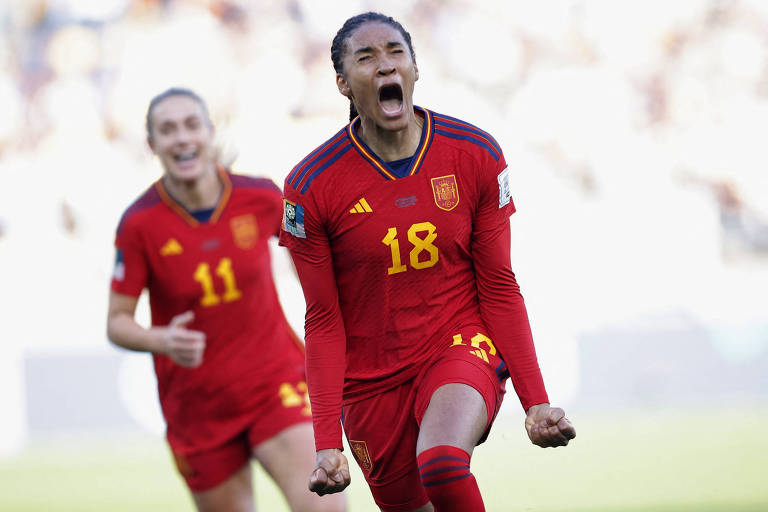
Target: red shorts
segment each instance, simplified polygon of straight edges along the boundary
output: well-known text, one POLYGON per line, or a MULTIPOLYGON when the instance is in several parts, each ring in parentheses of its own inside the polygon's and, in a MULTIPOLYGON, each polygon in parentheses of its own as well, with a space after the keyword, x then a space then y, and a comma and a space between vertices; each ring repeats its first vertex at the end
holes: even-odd
POLYGON ((377 505, 385 512, 407 512, 422 506, 429 501, 421 483, 416 461, 416 446, 421 421, 433 394, 439 387, 449 383, 464 383, 477 390, 485 399, 488 419, 486 429, 478 444, 486 439, 503 399, 508 372, 505 364, 488 338, 481 334, 477 327, 462 328, 452 340, 447 341, 448 348, 427 363, 415 378, 385 392, 344 407, 343 412, 344 429, 352 452, 367 481, 377 505))
POLYGON ((204 451, 187 454, 173 453, 177 469, 185 479, 191 491, 199 492, 211 489, 233 475, 249 461, 254 447, 271 438, 290 426, 305 422, 311 422, 311 413, 304 374, 300 372, 292 372, 288 374, 281 374, 279 379, 269 386, 257 415, 253 415, 247 427, 231 439, 220 445, 204 451))

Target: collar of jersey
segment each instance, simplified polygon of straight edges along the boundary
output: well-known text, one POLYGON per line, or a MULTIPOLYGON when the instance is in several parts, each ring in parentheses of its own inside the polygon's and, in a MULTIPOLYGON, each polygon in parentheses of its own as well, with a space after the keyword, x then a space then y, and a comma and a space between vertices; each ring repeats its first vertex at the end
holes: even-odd
MULTIPOLYGON (((380 174, 385 178, 389 180, 395 180, 399 178, 392 172, 387 163, 383 161, 357 136, 355 126, 359 120, 359 116, 350 122, 347 128, 347 134, 353 145, 361 156, 380 174)), ((428 149, 433 139, 434 131, 434 124, 431 112, 424 108, 413 106, 418 116, 420 113, 424 118, 424 125, 419 144, 413 158, 409 171, 404 177, 415 175, 419 170, 425 158, 428 149)))
MULTIPOLYGON (((162 179, 158 179, 155 184, 156 189, 164 203, 193 227, 199 226, 200 222, 192 216, 186 208, 168 192, 163 183, 162 179)), ((217 167, 218 176, 224 186, 217 204, 208 222, 210 224, 217 222, 230 198, 232 190, 232 185, 231 180, 227 171, 221 167, 217 167)))

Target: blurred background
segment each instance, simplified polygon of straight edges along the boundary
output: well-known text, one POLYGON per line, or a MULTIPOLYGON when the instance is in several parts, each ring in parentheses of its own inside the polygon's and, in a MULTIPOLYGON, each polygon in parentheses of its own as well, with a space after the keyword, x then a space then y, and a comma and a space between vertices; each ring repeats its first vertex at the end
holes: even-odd
MULTIPOLYGON (((509 395, 487 445, 476 450, 473 467, 490 510, 768 510, 768 494, 762 473, 768 456, 768 166, 768 3, 760 0, 550 0, 545 2, 497 0, 331 1, 295 0, 3 0, 0 6, 0 511, 192 510, 165 446, 150 357, 117 350, 105 338, 106 301, 114 254, 113 235, 121 213, 162 171, 145 144, 144 118, 150 97, 173 85, 193 88, 207 100, 215 124, 221 161, 236 172, 270 177, 280 186, 293 165, 347 122, 347 102, 336 90, 329 43, 346 18, 367 10, 379 10, 400 20, 412 36, 420 72, 415 103, 470 122, 492 133, 503 148, 513 176, 513 265, 527 301, 542 369, 553 402, 566 408, 580 435, 569 448, 543 451, 529 445, 522 427, 523 414, 513 393, 509 395)), ((282 249, 274 246, 275 277, 290 322, 302 334, 304 301, 282 249)), ((264 475, 256 475, 260 510, 287 510, 264 475)), ((359 471, 349 492, 351 510, 375 511, 359 471)), ((147 306, 142 302, 141 317, 148 324, 147 306)))

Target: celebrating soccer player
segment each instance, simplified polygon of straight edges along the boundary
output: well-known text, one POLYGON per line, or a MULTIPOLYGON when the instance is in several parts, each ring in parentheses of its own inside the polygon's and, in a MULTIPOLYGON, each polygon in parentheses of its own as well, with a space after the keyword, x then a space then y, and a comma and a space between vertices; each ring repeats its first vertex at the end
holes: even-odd
POLYGON ((304 474, 313 469, 311 412, 306 395, 303 347, 291 330, 280 307, 271 272, 267 239, 278 234, 282 215, 281 191, 269 180, 236 175, 216 166, 213 145, 214 130, 204 100, 188 89, 169 89, 150 101, 146 122, 149 145, 162 164, 165 174, 126 210, 118 226, 116 239, 117 259, 111 289, 108 319, 108 337, 120 347, 153 353, 160 401, 167 426, 167 437, 179 471, 186 481, 199 511, 254 511, 250 458, 257 459, 279 487, 293 511, 344 511, 344 496, 320 497, 308 491, 304 474), (148 287, 153 327, 146 329, 133 320, 138 297, 148 287))
POLYGON ((525 306, 510 265, 510 215, 514 212, 504 155, 492 136, 469 123, 413 105, 412 94, 419 75, 409 33, 393 18, 370 12, 347 19, 330 48, 339 92, 351 101, 351 122, 294 167, 285 180, 282 243, 290 249, 306 298, 307 374, 314 418, 316 465, 310 477, 310 488, 319 494, 339 492, 349 483, 348 465, 342 450, 340 418, 353 453, 381 510, 389 512, 436 511, 481 511, 485 508, 469 463, 474 447, 485 440, 501 404, 509 376, 527 414, 525 427, 532 442, 543 447, 566 445, 576 434, 562 409, 550 407, 537 361, 525 306))

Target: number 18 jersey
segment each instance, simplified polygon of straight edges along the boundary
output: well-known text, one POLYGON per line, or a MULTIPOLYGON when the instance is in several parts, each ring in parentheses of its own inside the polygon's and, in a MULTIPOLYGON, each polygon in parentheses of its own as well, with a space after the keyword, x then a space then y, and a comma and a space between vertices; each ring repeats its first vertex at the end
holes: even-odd
MULTIPOLYGON (((306 327, 308 376, 316 425, 326 406, 335 409, 326 378, 312 379, 313 364, 340 366, 344 376, 344 402, 358 400, 392 387, 414 376, 422 363, 444 348, 461 326, 472 325, 485 329, 478 297, 476 244, 509 231, 509 217, 514 210, 507 182, 507 166, 500 147, 489 134, 462 121, 416 107, 416 113, 424 118, 421 140, 404 177, 399 177, 387 163, 381 161, 357 135, 354 121, 300 162, 286 178, 284 189, 284 219, 280 242, 289 248, 297 264, 308 305, 306 327), (335 285, 314 280, 325 264, 332 266, 335 285), (337 356, 340 342, 344 361, 330 361, 331 353, 322 353, 326 347, 337 356), (313 309, 316 297, 326 297, 326 306, 313 309), (328 304, 336 299, 338 310, 328 304)), ((534 380, 541 381, 534 355, 534 380)), ((542 384, 536 398, 545 397, 542 384)), ((510 261, 508 252, 499 259, 510 261)))

